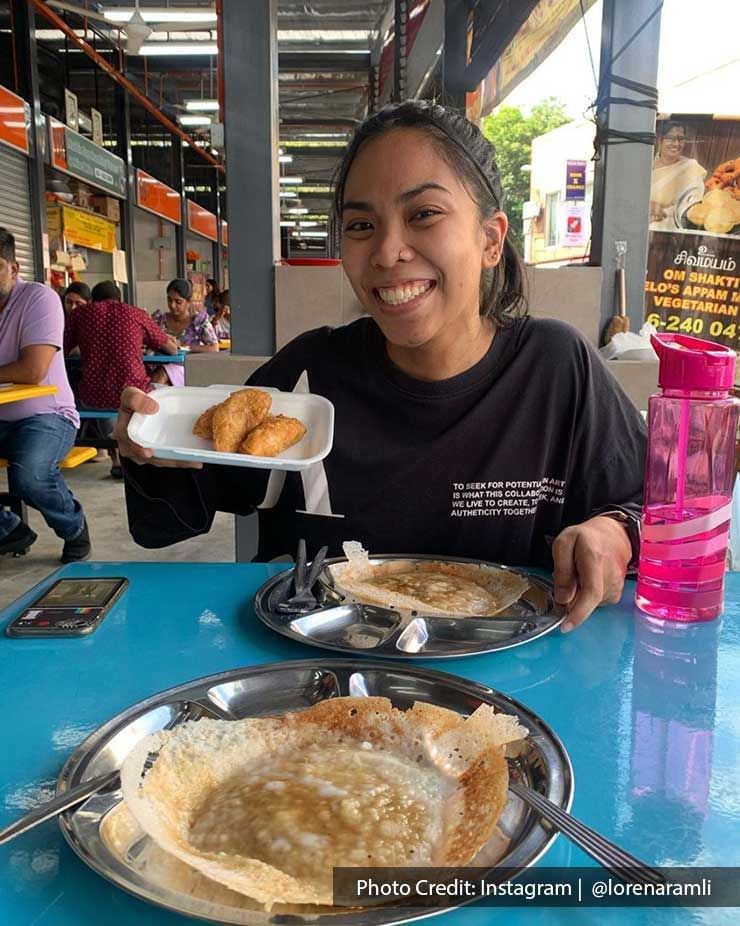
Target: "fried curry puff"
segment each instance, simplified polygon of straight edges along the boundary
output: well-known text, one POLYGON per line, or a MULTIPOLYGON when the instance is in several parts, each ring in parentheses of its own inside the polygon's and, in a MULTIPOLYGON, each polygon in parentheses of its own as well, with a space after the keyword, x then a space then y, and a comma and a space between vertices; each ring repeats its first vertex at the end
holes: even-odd
POLYGON ((332 904, 332 868, 337 865, 372 866, 466 865, 490 841, 507 799, 508 773, 503 747, 528 735, 515 718, 482 705, 467 719, 450 710, 426 703, 416 703, 407 711, 398 710, 382 697, 325 699, 307 710, 280 716, 229 721, 204 719, 146 737, 127 758, 122 770, 123 799, 139 824, 159 846, 210 878, 269 907, 276 903, 332 904), (146 759, 156 753, 153 767, 146 759))
POLYGON ((254 389, 245 389, 233 393, 216 408, 213 417, 213 433, 214 449, 220 452, 235 453, 248 433, 262 423, 268 415, 272 400, 268 393, 254 389))
POLYGON ((282 415, 267 417, 265 421, 249 433, 239 448, 239 452, 252 455, 272 457, 276 456, 300 441, 306 433, 306 428, 300 420, 282 415))
POLYGON ((193 434, 199 438, 213 440, 214 449, 220 452, 272 457, 278 456, 285 450, 299 442, 307 432, 305 425, 298 419, 282 415, 269 416, 272 401, 271 396, 263 390, 249 388, 234 392, 223 402, 207 409, 198 417, 193 426, 193 434))

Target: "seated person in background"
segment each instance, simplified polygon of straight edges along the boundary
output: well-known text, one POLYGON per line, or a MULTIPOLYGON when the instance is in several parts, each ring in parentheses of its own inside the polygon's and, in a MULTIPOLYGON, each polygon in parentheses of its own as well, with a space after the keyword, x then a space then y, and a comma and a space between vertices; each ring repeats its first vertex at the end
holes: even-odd
POLYGON ((122 302, 122 294, 120 289, 114 281, 108 280, 96 283, 91 292, 91 301, 98 302, 111 301, 122 302))
POLYGON ((230 328, 230 295, 228 289, 221 292, 215 301, 216 309, 215 313, 211 319, 211 323, 218 339, 230 339, 231 335, 230 328))
MULTIPOLYGON (((0 382, 57 386, 57 393, 0 405, 0 455, 8 461, 8 483, 10 492, 41 513, 47 523, 64 542, 61 559, 64 563, 87 559, 91 551, 88 529, 81 505, 69 489, 59 469, 59 464, 73 446, 79 419, 67 377, 62 353, 64 313, 57 295, 52 289, 35 282, 26 282, 19 275, 13 234, 0 227, 0 382)), ((37 538, 36 533, 13 512, 0 507, 0 554, 24 552, 37 538)))
MULTIPOLYGON (((76 308, 91 302, 91 292, 89 287, 83 282, 75 281, 70 284, 63 293, 61 297, 65 312, 65 319, 76 308)), ((81 373, 79 364, 75 363, 66 368, 71 388, 76 400, 81 373)), ((70 355, 75 356, 79 356, 79 349, 75 349, 70 355)))
POLYGON ((470 557, 514 566, 554 568, 555 599, 567 608, 564 632, 581 623, 600 603, 620 600, 627 566, 639 555, 639 519, 646 445, 645 424, 592 345, 574 328, 556 320, 527 317, 523 267, 510 238, 494 147, 466 117, 428 101, 413 100, 379 110, 358 128, 339 166, 334 206, 342 238, 343 269, 368 315, 340 328, 323 327, 301 334, 252 375, 249 385, 306 391, 327 397, 337 409, 333 448, 325 460, 299 473, 184 463, 177 468, 129 440, 126 427, 132 412, 155 413, 156 399, 130 389, 123 393, 116 433, 124 463, 129 524, 135 541, 156 548, 208 531, 217 510, 245 514, 257 508, 259 517, 259 561, 294 552, 299 538, 305 538, 311 554, 327 543, 331 555, 340 555, 343 540, 358 539, 369 551, 470 557))
POLYGON ((69 314, 77 308, 90 302, 92 297, 90 288, 84 283, 79 281, 75 281, 70 284, 63 293, 62 297, 65 313, 69 314))
POLYGON ((205 290, 206 294, 204 303, 208 316, 212 317, 216 311, 218 302, 217 301, 221 294, 216 280, 211 278, 210 278, 205 281, 205 290))
MULTIPOLYGON (((144 347, 166 354, 176 354, 179 349, 174 338, 164 333, 145 310, 122 302, 119 288, 109 280, 96 285, 92 290, 93 301, 76 309, 68 318, 64 335, 64 345, 66 354, 78 346, 81 357, 81 374, 77 395, 80 406, 89 409, 109 409, 118 407, 123 389, 131 385, 147 393, 152 387, 143 362, 144 347)), ((92 427, 96 436, 106 438, 112 436, 113 422, 106 419, 85 421, 85 427, 92 427)), ((112 468, 110 473, 116 478, 122 477, 115 449, 111 451, 112 468)))
MULTIPOLYGON (((192 353, 219 351, 218 340, 205 310, 198 311, 191 306, 192 287, 189 281, 182 279, 174 279, 168 284, 167 291, 168 312, 155 311, 152 315, 153 320, 168 334, 175 338, 180 346, 187 347, 192 353)), ((160 365, 151 376, 152 382, 161 384, 184 385, 184 366, 180 364, 160 365)))

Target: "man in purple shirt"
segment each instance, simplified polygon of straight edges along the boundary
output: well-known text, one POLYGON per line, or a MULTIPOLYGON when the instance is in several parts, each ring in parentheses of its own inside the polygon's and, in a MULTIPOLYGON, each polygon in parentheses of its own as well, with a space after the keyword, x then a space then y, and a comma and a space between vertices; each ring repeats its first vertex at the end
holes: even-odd
MULTIPOLYGON (((47 523, 64 542, 61 561, 66 563, 86 559, 91 551, 88 529, 81 506, 69 489, 60 473, 59 464, 73 446, 79 419, 66 373, 62 349, 64 320, 61 302, 52 290, 38 283, 23 281, 18 274, 14 236, 0 226, 0 383, 53 385, 58 388, 55 394, 0 405, 0 456, 8 460, 8 482, 11 493, 40 511, 47 523)), ((25 552, 37 538, 36 533, 12 512, 0 506, 0 554, 25 552)))

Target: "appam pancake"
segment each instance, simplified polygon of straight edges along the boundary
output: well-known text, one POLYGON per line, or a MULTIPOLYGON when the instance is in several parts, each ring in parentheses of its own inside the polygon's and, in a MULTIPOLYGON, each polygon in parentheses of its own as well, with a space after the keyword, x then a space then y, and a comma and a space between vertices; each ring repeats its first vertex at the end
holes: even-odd
POLYGON ((372 564, 367 553, 358 542, 350 541, 342 546, 348 562, 330 567, 336 590, 348 597, 359 601, 404 611, 429 615, 489 617, 501 612, 518 600, 531 585, 527 579, 511 571, 484 564, 470 564, 418 559, 402 559, 372 564))
POLYGON ((251 897, 269 909, 275 903, 332 904, 332 868, 336 865, 388 866, 423 865, 467 865, 491 837, 506 800, 508 774, 503 747, 528 733, 514 718, 482 705, 466 720, 453 711, 418 702, 408 711, 396 710, 386 698, 333 698, 300 712, 274 717, 227 721, 204 719, 154 734, 137 745, 122 767, 123 800, 140 826, 161 848, 229 889, 251 897), (149 753, 157 754, 152 768, 145 770, 149 753))

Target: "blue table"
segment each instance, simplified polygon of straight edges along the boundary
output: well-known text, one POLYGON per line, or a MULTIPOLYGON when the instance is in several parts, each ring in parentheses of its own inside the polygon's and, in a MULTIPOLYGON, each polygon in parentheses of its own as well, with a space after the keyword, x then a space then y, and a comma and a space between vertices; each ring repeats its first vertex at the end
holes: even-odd
MULTIPOLYGON (((570 636, 554 633, 530 645, 487 656, 426 664, 497 688, 532 707, 560 735, 573 761, 576 785, 574 813, 649 863, 697 866, 740 866, 740 574, 727 576, 727 607, 722 621, 658 632, 632 612, 633 583, 629 584, 621 605, 605 608, 570 636)), ((53 794, 56 776, 75 747, 101 723, 138 700, 180 682, 243 665, 297 658, 321 658, 321 652, 274 635, 257 621, 250 606, 256 587, 285 566, 254 564, 79 564, 66 567, 0 614, 3 624, 17 614, 37 592, 59 576, 128 576, 131 587, 97 632, 89 638, 35 640, 0 637, 1 704, 5 725, 0 764, 0 827, 53 794)), ((172 926, 194 922, 138 901, 94 874, 68 849, 56 823, 48 823, 0 848, 0 922, 5 926, 172 926)), ((497 909, 472 907, 444 914, 439 926, 485 926, 492 922, 515 926, 541 926, 738 924, 738 909, 497 909)), ((541 862, 552 867, 590 865, 588 858, 560 836, 541 862)))
MULTIPOLYGON (((156 353, 148 354, 144 354, 142 358, 145 363, 184 363, 188 352, 184 350, 180 350, 175 354, 162 354, 156 353)), ((81 363, 81 358, 79 354, 74 354, 65 356, 65 363, 74 365, 81 363)))
POLYGON ((142 357, 145 363, 156 363, 160 364, 173 363, 184 363, 188 352, 189 351, 180 350, 175 354, 171 355, 167 354, 160 354, 154 353, 150 354, 146 354, 142 357))

